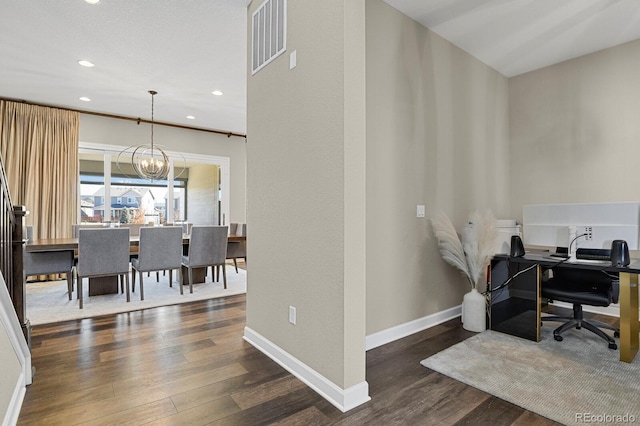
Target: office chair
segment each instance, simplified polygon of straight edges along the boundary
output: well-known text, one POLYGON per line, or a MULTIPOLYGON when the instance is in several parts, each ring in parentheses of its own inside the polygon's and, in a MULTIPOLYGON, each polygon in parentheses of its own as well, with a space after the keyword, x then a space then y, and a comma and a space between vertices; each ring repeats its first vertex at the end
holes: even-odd
POLYGON ((617 349, 617 345, 612 337, 604 333, 601 328, 614 330, 614 337, 619 337, 619 329, 597 321, 586 321, 583 317, 583 305, 607 307, 612 303, 618 303, 619 291, 619 283, 618 279, 599 270, 582 270, 566 268, 554 268, 552 277, 542 282, 541 295, 551 301, 560 301, 573 304, 573 316, 569 317, 563 316, 547 316, 540 318, 544 321, 567 321, 553 331, 555 341, 562 341, 562 333, 571 328, 581 329, 583 327, 607 341, 610 349, 617 349))

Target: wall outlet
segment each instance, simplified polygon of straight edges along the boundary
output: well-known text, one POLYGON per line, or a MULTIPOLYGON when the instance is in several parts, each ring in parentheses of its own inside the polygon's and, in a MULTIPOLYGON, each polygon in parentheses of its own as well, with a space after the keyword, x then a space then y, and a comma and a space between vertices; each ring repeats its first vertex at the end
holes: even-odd
POLYGON ((585 241, 589 241, 593 240, 593 227, 591 226, 584 226, 583 228, 582 226, 578 235, 584 235, 584 237, 585 241))
POLYGON ((417 217, 420 218, 424 218, 425 216, 425 205, 417 205, 417 217))
POLYGON ((297 318, 296 317, 296 308, 292 306, 289 306, 289 321, 292 325, 296 325, 297 318))

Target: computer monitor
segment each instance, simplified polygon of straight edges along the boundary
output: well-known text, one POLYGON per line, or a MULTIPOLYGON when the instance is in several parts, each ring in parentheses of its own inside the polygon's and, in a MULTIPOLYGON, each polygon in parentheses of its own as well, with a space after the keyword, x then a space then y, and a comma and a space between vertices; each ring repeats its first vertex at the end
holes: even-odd
POLYGON ((613 240, 625 240, 630 250, 639 250, 640 220, 640 202, 617 202, 610 203, 543 204, 529 205, 523 206, 523 243, 528 246, 559 247, 569 247, 569 242, 575 238, 571 249, 583 248, 610 249, 613 240))

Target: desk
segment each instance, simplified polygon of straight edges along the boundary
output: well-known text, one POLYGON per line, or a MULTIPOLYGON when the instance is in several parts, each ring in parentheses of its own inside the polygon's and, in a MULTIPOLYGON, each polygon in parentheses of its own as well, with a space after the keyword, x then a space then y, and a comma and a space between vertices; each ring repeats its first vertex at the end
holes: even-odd
MULTIPOLYGON (((72 259, 78 248, 78 238, 57 238, 55 239, 41 239, 30 242, 26 245, 26 251, 32 253, 38 253, 37 259, 42 259, 43 262, 47 260, 49 256, 58 255, 62 252, 66 252, 70 253, 72 259)), ((89 283, 89 296, 104 294, 118 293, 117 277, 113 277, 108 277, 90 278, 89 283)), ((247 236, 239 235, 228 235, 228 241, 233 242, 245 241, 247 236)), ((130 241, 131 247, 138 247, 140 238, 139 236, 130 236, 130 241)), ((186 251, 190 238, 186 234, 183 238, 183 243, 186 251)))
POLYGON ((489 329, 514 335, 538 342, 540 340, 541 308, 542 300, 540 290, 543 277, 549 267, 601 270, 619 274, 620 288, 619 302, 620 308, 620 360, 628 363, 632 362, 639 349, 639 333, 638 274, 640 274, 640 260, 633 259, 628 267, 614 267, 607 263, 565 262, 558 265, 561 259, 550 258, 548 251, 539 253, 527 253, 524 257, 514 258, 507 255, 496 255, 492 260, 488 287, 495 288, 505 282, 508 277, 528 268, 533 268, 517 277, 504 289, 489 296, 490 309, 488 316, 489 329))

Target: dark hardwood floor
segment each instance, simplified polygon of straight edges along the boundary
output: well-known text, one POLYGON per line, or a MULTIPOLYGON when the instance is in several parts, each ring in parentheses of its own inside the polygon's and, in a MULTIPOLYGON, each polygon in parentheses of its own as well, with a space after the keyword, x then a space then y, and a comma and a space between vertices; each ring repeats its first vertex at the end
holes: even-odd
POLYGON ((371 401, 344 414, 242 339, 245 316, 245 295, 225 298, 36 327, 33 331, 33 364, 37 370, 33 384, 28 388, 18 424, 70 425, 75 424, 257 425, 262 424, 295 425, 451 425, 550 425, 554 422, 421 366, 421 360, 473 335, 462 329, 459 318, 370 351, 367 355, 367 378, 370 388, 371 401))

